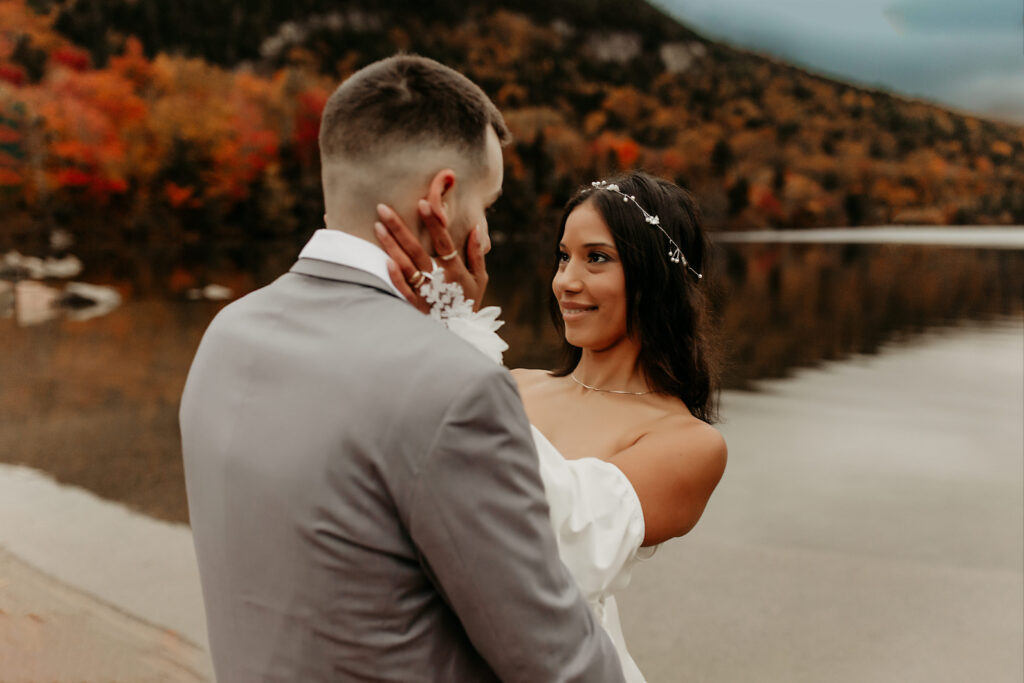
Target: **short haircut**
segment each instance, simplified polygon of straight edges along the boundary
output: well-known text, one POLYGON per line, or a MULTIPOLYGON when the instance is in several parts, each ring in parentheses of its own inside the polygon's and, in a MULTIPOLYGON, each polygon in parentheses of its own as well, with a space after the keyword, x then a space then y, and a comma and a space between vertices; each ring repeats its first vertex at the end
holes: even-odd
POLYGON ((367 162, 386 154, 393 149, 413 144, 438 147, 453 147, 476 163, 483 162, 487 125, 492 127, 503 146, 509 141, 510 135, 502 116, 483 90, 465 76, 433 60, 416 55, 400 54, 370 64, 346 79, 328 99, 320 121, 319 142, 322 162, 340 161, 367 162))

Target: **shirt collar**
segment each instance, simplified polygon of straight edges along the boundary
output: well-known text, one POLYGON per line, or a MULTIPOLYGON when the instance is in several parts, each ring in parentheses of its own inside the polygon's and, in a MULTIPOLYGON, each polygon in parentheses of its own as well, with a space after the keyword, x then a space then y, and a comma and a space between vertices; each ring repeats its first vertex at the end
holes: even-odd
POLYGON ((387 269, 388 254, 377 245, 356 236, 334 229, 317 229, 300 253, 299 257, 329 262, 354 268, 368 273, 382 280, 389 289, 404 299, 402 295, 392 282, 387 269))

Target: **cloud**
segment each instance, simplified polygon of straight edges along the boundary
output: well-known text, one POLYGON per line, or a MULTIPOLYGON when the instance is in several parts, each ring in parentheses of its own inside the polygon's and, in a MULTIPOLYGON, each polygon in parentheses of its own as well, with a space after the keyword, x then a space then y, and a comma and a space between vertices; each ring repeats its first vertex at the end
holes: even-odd
POLYGON ((1008 0, 895 0, 861 0, 856 3, 824 3, 819 0, 777 0, 769 5, 757 0, 657 0, 664 9, 709 36, 770 55, 839 79, 931 100, 968 111, 1013 120, 1024 120, 1024 102, 1015 93, 1024 71, 1023 18, 1008 0))
POLYGON ((1011 73, 994 73, 951 83, 947 90, 947 98, 950 104, 965 110, 982 111, 992 116, 1024 125, 1024 72, 1017 70, 1011 73))
POLYGON ((968 2, 961 0, 900 0, 884 10, 885 17, 902 31, 919 33, 974 32, 1011 32, 1019 35, 1022 27, 1021 7, 1016 3, 1005 0, 972 0, 968 2))

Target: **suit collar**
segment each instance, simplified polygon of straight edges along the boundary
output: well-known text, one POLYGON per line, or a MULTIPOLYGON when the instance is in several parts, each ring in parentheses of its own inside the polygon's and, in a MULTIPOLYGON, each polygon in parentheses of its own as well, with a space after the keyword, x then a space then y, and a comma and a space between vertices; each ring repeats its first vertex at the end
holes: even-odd
POLYGON ((351 283, 373 288, 399 299, 404 300, 389 283, 386 283, 378 277, 363 270, 353 267, 336 263, 309 258, 299 258, 297 262, 292 266, 289 272, 325 279, 351 283))
POLYGON ((355 268, 375 276, 384 282, 394 293, 398 294, 398 290, 392 286, 387 266, 388 255, 379 245, 338 229, 319 229, 314 232, 299 255, 300 259, 313 259, 355 268))

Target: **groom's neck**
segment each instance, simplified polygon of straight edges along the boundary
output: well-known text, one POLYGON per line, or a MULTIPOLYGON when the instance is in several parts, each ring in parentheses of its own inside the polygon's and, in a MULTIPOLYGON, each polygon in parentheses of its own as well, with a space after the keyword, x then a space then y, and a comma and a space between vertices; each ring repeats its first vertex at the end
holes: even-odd
POLYGON ((339 230, 376 244, 377 240, 375 236, 373 226, 377 218, 375 208, 358 211, 327 208, 325 219, 325 228, 339 230))
POLYGON ((378 202, 384 203, 394 210, 424 246, 429 249, 429 241, 425 232, 421 229, 419 217, 415 209, 416 202, 412 200, 405 202, 400 206, 393 205, 385 199, 376 200, 370 197, 363 197, 357 202, 354 197, 348 201, 328 204, 325 216, 325 227, 342 231, 378 245, 373 225, 380 220, 376 208, 378 202))
POLYGON ((351 165, 336 163, 325 167, 322 171, 327 227, 348 233, 376 244, 374 225, 379 219, 376 207, 381 202, 394 210, 414 233, 420 233, 419 219, 415 210, 417 201, 426 191, 405 177, 399 178, 376 169, 360 169, 351 165))

